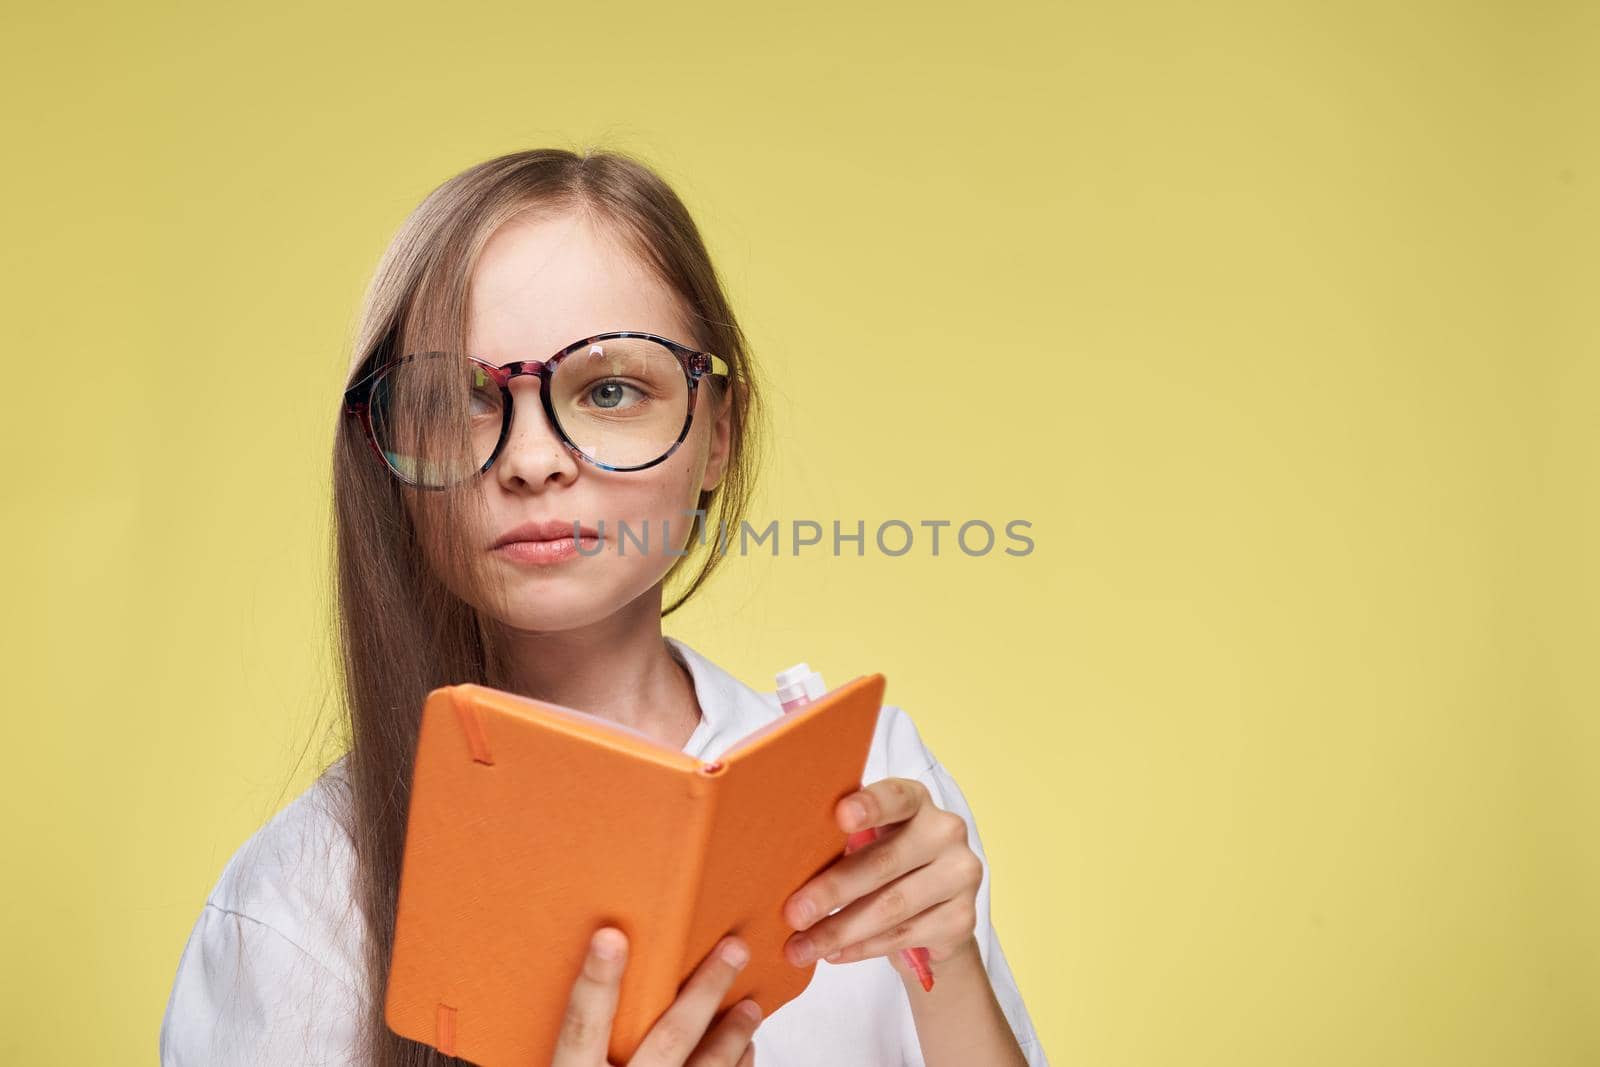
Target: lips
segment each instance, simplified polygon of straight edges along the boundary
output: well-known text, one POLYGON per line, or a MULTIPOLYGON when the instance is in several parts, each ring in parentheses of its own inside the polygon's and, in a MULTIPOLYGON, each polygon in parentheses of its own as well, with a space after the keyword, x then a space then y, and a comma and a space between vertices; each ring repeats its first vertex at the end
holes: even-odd
POLYGON ((489 548, 493 549, 516 542, 547 542, 573 539, 575 528, 580 538, 595 538, 599 536, 593 528, 576 520, 551 519, 524 523, 500 535, 489 548))

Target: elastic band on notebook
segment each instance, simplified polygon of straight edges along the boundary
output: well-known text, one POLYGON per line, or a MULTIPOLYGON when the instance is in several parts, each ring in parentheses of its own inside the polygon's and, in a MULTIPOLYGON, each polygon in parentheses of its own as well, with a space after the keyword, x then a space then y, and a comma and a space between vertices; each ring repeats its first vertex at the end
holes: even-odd
POLYGON ((474 761, 488 765, 494 765, 490 751, 481 711, 477 705, 465 702, 458 702, 455 707, 459 723, 466 737, 471 755, 474 761))
POLYGON ((436 1023, 436 1048, 446 1055, 455 1055, 456 1025, 457 1008, 440 1003, 437 1008, 436 1023))

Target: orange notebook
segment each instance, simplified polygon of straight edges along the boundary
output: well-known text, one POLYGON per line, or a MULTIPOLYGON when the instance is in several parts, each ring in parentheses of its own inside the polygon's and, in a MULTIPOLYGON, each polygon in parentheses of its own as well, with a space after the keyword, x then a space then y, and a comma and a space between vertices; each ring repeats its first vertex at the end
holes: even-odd
POLYGON ((736 933, 750 945, 752 957, 719 1005, 719 1013, 748 996, 760 1003, 764 1019, 806 989, 818 964, 799 969, 787 961, 781 947, 794 932, 781 912, 788 897, 842 854, 846 838, 833 817, 837 801, 860 787, 885 687, 883 674, 856 678, 800 710, 784 715, 737 742, 713 762, 702 761, 621 725, 578 711, 473 684, 440 687, 425 700, 413 778, 384 1016, 392 1031, 485 1067, 550 1063, 572 984, 595 928, 612 924, 628 935, 629 950, 609 1047, 611 1062, 626 1062, 696 967, 725 934, 736 933))

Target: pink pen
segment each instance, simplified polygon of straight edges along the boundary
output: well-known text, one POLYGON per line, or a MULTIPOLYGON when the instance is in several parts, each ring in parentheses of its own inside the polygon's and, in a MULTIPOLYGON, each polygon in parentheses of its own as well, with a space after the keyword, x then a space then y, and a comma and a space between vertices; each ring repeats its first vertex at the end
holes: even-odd
MULTIPOLYGON (((801 663, 776 675, 777 695, 784 713, 789 713, 804 707, 825 694, 826 690, 820 674, 810 670, 807 663, 801 663)), ((914 972, 925 991, 931 991, 934 981, 926 948, 901 949, 901 958, 914 972)), ((844 853, 848 854, 877 839, 879 835, 875 826, 863 830, 851 832, 847 837, 844 853)))

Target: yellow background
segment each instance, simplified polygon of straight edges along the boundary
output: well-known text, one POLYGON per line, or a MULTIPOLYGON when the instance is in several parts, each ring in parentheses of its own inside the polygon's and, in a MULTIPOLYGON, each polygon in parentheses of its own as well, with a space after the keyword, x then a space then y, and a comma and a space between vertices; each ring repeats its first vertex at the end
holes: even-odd
POLYGON ((523 147, 603 145, 639 153, 673 180, 702 224, 771 388, 775 448, 757 518, 1031 521, 1032 555, 740 559, 669 628, 755 686, 799 658, 834 680, 878 669, 973 804, 994 873, 994 920, 1053 1064, 1571 1065, 1600 1062, 1600 853, 1596 702, 1595 318, 1600 27, 1592 4, 1492 4, 719 5, 13 5, 0 20, 6 361, 6 747, 0 1061, 37 1064, 154 1062, 157 1028, 186 933, 227 857, 314 769, 296 761, 326 694, 327 461, 356 303, 383 244, 428 189, 474 161, 523 147))

